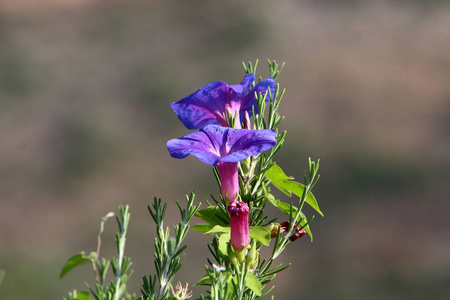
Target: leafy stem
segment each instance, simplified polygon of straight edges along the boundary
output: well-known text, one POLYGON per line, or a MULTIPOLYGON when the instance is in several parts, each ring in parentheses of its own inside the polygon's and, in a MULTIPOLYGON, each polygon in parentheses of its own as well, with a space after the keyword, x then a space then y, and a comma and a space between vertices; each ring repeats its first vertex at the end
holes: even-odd
POLYGON ((180 255, 187 246, 181 246, 190 228, 188 224, 201 205, 199 203, 196 207, 193 203, 196 194, 192 193, 186 197, 187 201, 187 208, 182 208, 179 202, 176 202, 181 215, 181 221, 178 225, 174 226, 175 237, 170 236, 170 228, 165 228, 163 223, 167 207, 167 203, 162 204, 161 199, 155 198, 153 204, 148 206, 148 210, 156 225, 156 230, 157 236, 154 241, 155 248, 154 261, 156 273, 154 276, 144 277, 143 289, 141 290, 143 294, 142 299, 160 300, 169 298, 170 282, 174 275, 182 267, 180 255), (158 282, 158 288, 156 285, 158 282))

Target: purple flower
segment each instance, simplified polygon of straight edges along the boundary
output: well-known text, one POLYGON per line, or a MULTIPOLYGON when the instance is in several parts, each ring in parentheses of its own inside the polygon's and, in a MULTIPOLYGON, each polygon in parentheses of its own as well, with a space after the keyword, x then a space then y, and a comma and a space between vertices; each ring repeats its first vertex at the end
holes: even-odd
POLYGON ((231 203, 227 207, 230 217, 230 222, 231 230, 230 243, 235 250, 239 251, 248 246, 249 240, 249 209, 248 205, 244 202, 240 201, 235 201, 231 203))
POLYGON ((176 139, 172 139, 167 142, 167 147, 172 157, 181 159, 191 155, 195 156, 201 161, 210 165, 217 165, 221 181, 222 189, 222 196, 227 200, 231 202, 237 198, 239 187, 237 163, 247 158, 261 153, 273 147, 276 143, 276 134, 274 130, 270 129, 259 130, 241 129, 236 129, 212 125, 207 125, 198 131, 176 139))
MULTIPOLYGON (((249 93, 248 91, 255 79, 254 73, 248 73, 240 84, 236 85, 229 85, 222 81, 215 81, 204 86, 197 91, 175 103, 171 103, 174 112, 188 129, 199 129, 210 124, 229 126, 228 122, 223 116, 227 108, 236 120, 235 127, 240 128, 240 120, 244 118, 245 111, 252 116, 252 106, 257 112, 257 105, 255 97, 255 93, 264 93, 270 89, 272 96, 276 86, 275 80, 269 77, 259 82, 249 93)), ((269 95, 265 98, 268 102, 269 95)))

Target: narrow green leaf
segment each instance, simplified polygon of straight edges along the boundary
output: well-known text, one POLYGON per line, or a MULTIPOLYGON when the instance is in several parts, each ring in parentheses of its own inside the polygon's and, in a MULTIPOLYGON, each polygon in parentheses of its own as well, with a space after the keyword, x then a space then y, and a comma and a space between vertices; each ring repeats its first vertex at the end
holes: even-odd
POLYGON ((271 232, 266 228, 261 226, 256 226, 251 228, 250 228, 249 232, 250 238, 254 239, 262 243, 263 245, 268 246, 270 245, 271 236, 271 232))
POLYGON ((256 295, 261 296, 261 293, 262 287, 261 283, 255 275, 251 273, 247 273, 245 277, 245 281, 246 287, 253 291, 256 295))
POLYGON ((195 215, 199 218, 203 220, 212 225, 228 226, 224 220, 228 217, 219 207, 214 206, 210 206, 206 208, 201 210, 198 210, 195 215))
POLYGON ((82 252, 80 253, 75 255, 70 258, 69 259, 63 267, 60 274, 60 278, 64 277, 66 274, 74 268, 78 266, 80 266, 90 262, 89 258, 86 256, 84 252, 82 252))
MULTIPOLYGON (((294 194, 299 197, 302 197, 303 192, 305 188, 303 184, 293 181, 294 177, 286 175, 283 171, 278 165, 274 164, 266 173, 266 176, 270 179, 272 184, 278 189, 290 197, 294 194)), ((306 202, 321 215, 324 216, 320 209, 316 199, 313 194, 309 192, 306 198, 306 202)))

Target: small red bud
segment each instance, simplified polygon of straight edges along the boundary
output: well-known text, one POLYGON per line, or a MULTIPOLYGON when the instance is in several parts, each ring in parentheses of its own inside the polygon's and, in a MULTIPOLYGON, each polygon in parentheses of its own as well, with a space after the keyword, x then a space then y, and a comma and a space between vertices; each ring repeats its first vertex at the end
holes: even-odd
POLYGON ((296 229, 295 234, 290 237, 289 236, 289 240, 293 242, 298 239, 304 236, 306 233, 305 229, 304 229, 300 226, 299 225, 296 229))
POLYGON ((288 230, 289 226, 289 222, 282 222, 281 224, 277 223, 275 223, 273 228, 272 229, 271 234, 271 238, 276 238, 278 232, 278 228, 280 230, 280 234, 288 230))

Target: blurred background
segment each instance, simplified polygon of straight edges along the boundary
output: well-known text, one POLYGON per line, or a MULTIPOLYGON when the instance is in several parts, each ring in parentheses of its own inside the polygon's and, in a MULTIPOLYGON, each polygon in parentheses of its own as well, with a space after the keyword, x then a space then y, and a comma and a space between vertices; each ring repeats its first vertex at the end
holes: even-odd
MULTIPOLYGON (((87 265, 76 269, 60 280, 59 273, 66 260, 75 253, 95 251, 100 219, 121 204, 130 204, 131 218, 126 255, 133 258, 135 271, 128 288, 140 295, 141 276, 153 273, 154 227, 146 208, 155 195, 170 203, 167 226, 179 221, 174 201, 195 190, 200 202, 219 192, 208 166, 191 157, 183 160, 171 159, 165 147, 166 141, 188 133, 172 112, 169 103, 179 100, 211 81, 222 80, 232 84, 240 83, 244 75, 241 62, 260 60, 258 76, 267 77, 266 58, 287 63, 277 82, 287 90, 280 111, 286 118, 280 128, 288 131, 287 142, 276 160, 287 173, 301 180, 309 157, 321 159, 321 179, 314 190, 326 218, 317 216, 312 225, 314 243, 304 238, 290 245, 280 263, 294 262, 274 280, 276 299, 450 299, 450 232, 448 179, 450 175, 450 1, 402 1, 312 0, 260 1, 53 0, 0 0, 0 268, 8 272, 0 289, 0 299, 58 299, 74 288, 84 290, 83 279, 92 283, 92 272, 87 265)), ((209 238, 191 230, 182 270, 175 279, 192 285, 203 275, 209 238)), ((115 253, 114 236, 117 225, 110 220, 104 232, 102 254, 109 259, 115 253)))

